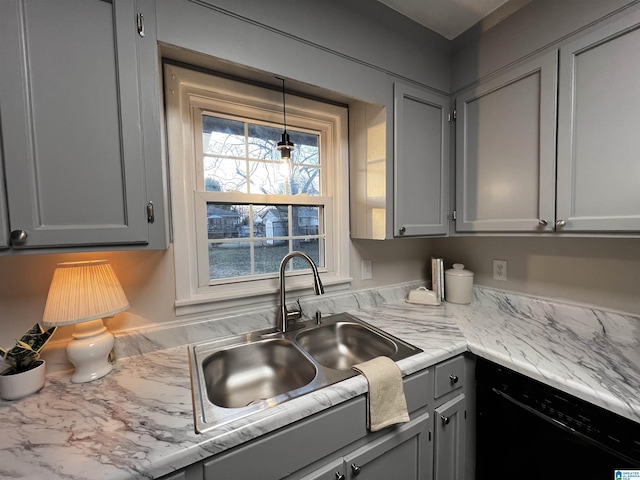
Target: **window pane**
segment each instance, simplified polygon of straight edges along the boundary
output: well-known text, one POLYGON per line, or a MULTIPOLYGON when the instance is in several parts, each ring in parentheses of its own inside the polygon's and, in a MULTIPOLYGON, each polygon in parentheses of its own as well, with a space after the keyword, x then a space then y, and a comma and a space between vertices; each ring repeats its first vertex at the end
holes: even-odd
POLYGON ((276 150, 277 144, 281 139, 282 129, 261 125, 249 124, 248 129, 248 154, 250 158, 257 159, 261 159, 280 160, 280 152, 276 150))
MULTIPOLYGON (((317 239, 305 240, 301 240, 297 239, 292 242, 293 246, 293 250, 301 251, 309 255, 319 269, 324 266, 324 258, 320 253, 320 240, 316 238, 317 239)), ((294 270, 306 270, 310 269, 309 264, 304 260, 295 256, 291 262, 294 270)))
POLYGON ((208 115, 202 115, 203 152, 206 154, 212 154, 224 156, 245 157, 246 147, 244 128, 244 122, 220 118, 208 115))
POLYGON ((209 239, 236 238, 240 236, 243 217, 242 213, 235 205, 207 203, 207 230, 209 239))
POLYGON ((225 278, 246 276, 251 274, 251 264, 250 247, 248 242, 225 242, 221 243, 209 243, 209 273, 212 280, 225 278))
MULTIPOLYGON (((286 237, 289 235, 288 228, 289 219, 288 218, 288 207, 280 205, 261 205, 263 206, 254 205, 253 210, 254 232, 256 237, 268 238, 279 237, 286 237)), ((273 240, 269 240, 267 244, 273 244, 273 240)))
POLYGON ((225 159, 218 157, 205 157, 203 160, 205 191, 238 192, 247 193, 247 180, 246 161, 242 160, 237 160, 225 159))
POLYGON ((281 162, 263 161, 259 162, 250 161, 249 164, 250 193, 257 194, 286 194, 286 187, 285 180, 281 173, 281 162))
POLYGON ((292 162, 297 163, 302 163, 306 164, 319 165, 318 135, 303 132, 289 131, 291 142, 296 146, 292 158, 292 162))
POLYGON ((319 168, 314 167, 294 165, 292 169, 292 177, 290 180, 290 193, 294 195, 299 194, 304 194, 312 196, 320 196, 320 172, 319 168))
POLYGON ((292 206, 292 222, 293 227, 292 232, 292 236, 303 236, 318 235, 319 231, 319 207, 299 206, 292 206))
POLYGON ((254 250, 255 252, 255 266, 256 274, 275 273, 279 272, 279 267, 282 260, 289 252, 289 242, 285 240, 271 240, 257 243, 254 250))

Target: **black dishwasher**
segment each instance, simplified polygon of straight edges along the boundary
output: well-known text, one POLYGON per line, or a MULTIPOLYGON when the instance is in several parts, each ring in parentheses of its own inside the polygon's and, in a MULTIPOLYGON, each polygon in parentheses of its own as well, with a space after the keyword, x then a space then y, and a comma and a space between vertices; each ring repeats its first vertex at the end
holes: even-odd
POLYGON ((476 480, 515 478, 522 480, 565 479, 613 479, 615 470, 640 470, 640 423, 632 421, 520 374, 483 359, 478 359, 476 369, 477 417, 476 480))

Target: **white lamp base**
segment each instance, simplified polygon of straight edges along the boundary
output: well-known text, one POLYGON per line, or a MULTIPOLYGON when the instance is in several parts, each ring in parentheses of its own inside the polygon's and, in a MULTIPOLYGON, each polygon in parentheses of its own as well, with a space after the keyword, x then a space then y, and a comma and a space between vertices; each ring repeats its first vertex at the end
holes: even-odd
POLYGON ((115 340, 113 335, 106 329, 101 318, 91 321, 77 324, 75 332, 72 334, 73 338, 69 343, 66 348, 67 357, 75 367, 75 371, 71 378, 71 382, 76 383, 82 383, 91 381, 102 377, 106 375, 111 371, 113 367, 109 360, 109 355, 114 346, 115 340))

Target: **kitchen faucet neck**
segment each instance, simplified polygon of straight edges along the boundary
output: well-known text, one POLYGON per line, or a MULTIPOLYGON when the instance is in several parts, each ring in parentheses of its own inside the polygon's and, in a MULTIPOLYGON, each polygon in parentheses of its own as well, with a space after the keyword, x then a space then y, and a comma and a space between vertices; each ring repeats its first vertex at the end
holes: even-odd
POLYGON ((293 251, 286 255, 281 262, 279 272, 279 296, 280 302, 276 325, 277 329, 283 333, 287 331, 289 320, 294 320, 300 318, 302 314, 301 308, 298 300, 298 309, 289 310, 286 306, 286 302, 285 271, 288 263, 292 258, 297 257, 304 259, 310 265, 313 276, 313 286, 315 295, 320 295, 324 293, 324 289, 319 275, 317 267, 313 260, 305 253, 298 251, 293 251))

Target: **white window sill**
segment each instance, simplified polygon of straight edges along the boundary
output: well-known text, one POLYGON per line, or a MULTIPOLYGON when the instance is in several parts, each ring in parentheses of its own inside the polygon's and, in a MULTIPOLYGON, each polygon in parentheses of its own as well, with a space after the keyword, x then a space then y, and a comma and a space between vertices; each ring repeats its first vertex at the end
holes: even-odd
MULTIPOLYGON (((202 316, 207 313, 215 317, 228 314, 236 314, 240 311, 258 307, 277 309, 279 300, 279 282, 276 278, 265 282, 261 282, 257 285, 235 284, 227 284, 214 287, 211 292, 195 294, 186 299, 179 299, 175 301, 176 316, 197 315, 202 316)), ((300 276, 287 276, 285 285, 288 303, 295 299, 314 295, 311 275, 302 275, 300 276)), ((352 277, 340 277, 329 274, 321 274, 321 279, 326 293, 348 290, 352 281, 352 277)))

